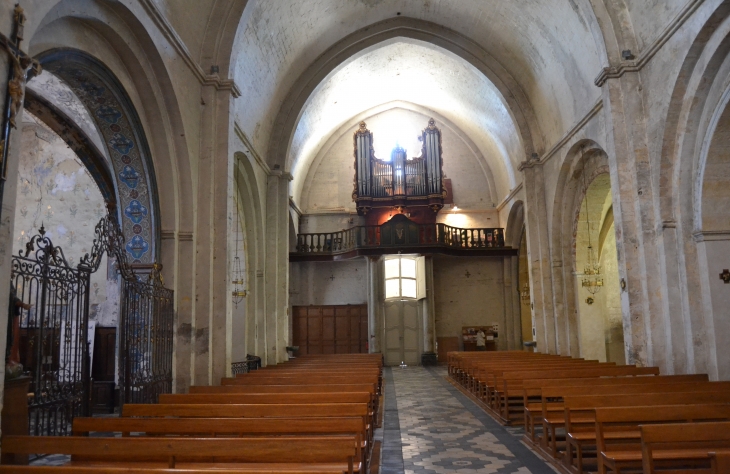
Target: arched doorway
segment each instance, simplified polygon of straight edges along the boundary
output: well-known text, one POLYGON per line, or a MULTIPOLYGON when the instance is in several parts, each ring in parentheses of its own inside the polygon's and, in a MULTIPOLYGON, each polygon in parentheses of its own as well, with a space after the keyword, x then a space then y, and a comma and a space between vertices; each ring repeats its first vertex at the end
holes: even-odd
POLYGON ((610 178, 607 172, 598 175, 586 186, 576 224, 575 241, 575 277, 577 305, 579 319, 581 356, 585 358, 624 364, 625 358, 622 315, 614 222, 610 178))

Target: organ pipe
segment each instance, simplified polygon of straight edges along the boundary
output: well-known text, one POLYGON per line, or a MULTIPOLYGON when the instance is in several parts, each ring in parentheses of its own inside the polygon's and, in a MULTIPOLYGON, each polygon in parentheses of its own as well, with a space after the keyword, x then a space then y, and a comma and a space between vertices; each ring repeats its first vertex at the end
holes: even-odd
POLYGON ((373 135, 362 121, 354 135, 355 175, 353 198, 358 204, 358 209, 366 210, 373 206, 373 199, 380 200, 395 197, 412 199, 421 197, 430 199, 429 206, 436 204, 438 209, 443 205, 430 201, 443 198, 442 171, 442 152, 441 133, 432 118, 422 133, 422 156, 418 158, 408 159, 406 150, 397 145, 391 152, 390 161, 378 159, 374 154, 373 145, 373 135))

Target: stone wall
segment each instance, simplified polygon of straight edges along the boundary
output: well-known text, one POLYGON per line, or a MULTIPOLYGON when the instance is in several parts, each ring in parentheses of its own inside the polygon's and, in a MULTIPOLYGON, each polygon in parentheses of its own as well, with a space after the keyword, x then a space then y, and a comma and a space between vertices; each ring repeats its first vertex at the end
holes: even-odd
MULTIPOLYGON (((20 182, 16 199, 14 253, 18 252, 32 236, 38 234, 42 225, 47 235, 56 245, 62 248, 67 261, 72 267, 76 266, 84 255, 90 253, 95 235, 95 226, 106 213, 106 206, 100 191, 87 169, 75 154, 58 135, 26 110, 23 125, 23 145, 18 177, 20 182)), ((107 257, 105 256, 98 271, 92 274, 90 292, 90 318, 97 321, 100 326, 117 327, 119 304, 119 285, 114 271, 107 271, 107 257)))

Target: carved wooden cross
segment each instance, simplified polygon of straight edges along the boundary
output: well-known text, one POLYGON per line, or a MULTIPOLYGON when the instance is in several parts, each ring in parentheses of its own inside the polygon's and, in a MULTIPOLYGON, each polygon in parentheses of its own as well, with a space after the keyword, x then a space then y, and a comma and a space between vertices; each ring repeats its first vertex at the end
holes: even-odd
POLYGON ((21 50, 20 45, 23 39, 25 20, 24 11, 17 3, 14 10, 14 29, 11 39, 0 33, 0 47, 8 53, 10 67, 6 100, 6 106, 3 117, 2 129, 0 131, 0 216, 1 217, 4 186, 7 176, 8 148, 10 133, 10 128, 17 128, 16 118, 23 105, 26 81, 34 76, 40 74, 41 70, 40 63, 21 50))
POLYGON ((719 275, 721 280, 723 280, 725 284, 730 284, 730 271, 729 269, 725 269, 722 271, 724 272, 719 275))

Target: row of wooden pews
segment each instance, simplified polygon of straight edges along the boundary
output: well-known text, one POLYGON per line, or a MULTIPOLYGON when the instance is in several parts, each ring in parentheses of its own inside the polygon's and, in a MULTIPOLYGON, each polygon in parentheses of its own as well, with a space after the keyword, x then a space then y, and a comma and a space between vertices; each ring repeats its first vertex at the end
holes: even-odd
POLYGON ((545 354, 509 351, 505 352, 473 353, 453 352, 448 354, 449 375, 453 382, 476 399, 501 424, 525 425, 524 441, 539 452, 563 473, 577 474, 588 472, 611 473, 730 473, 728 462, 730 447, 730 382, 710 382, 706 374, 662 376, 657 367, 617 366, 613 364, 545 354))
POLYGON ((313 473, 367 473, 373 450, 373 435, 377 420, 382 390, 382 356, 373 354, 347 355, 307 356, 276 366, 224 379, 221 386, 193 386, 188 394, 161 395, 158 404, 125 404, 119 418, 76 418, 73 422, 73 436, 57 437, 3 436, 2 441, 2 463, 0 473, 92 473, 185 474, 214 472, 218 474, 251 473, 313 473), (22 458, 34 454, 60 454, 72 456, 69 463, 59 467, 21 466, 22 458))

